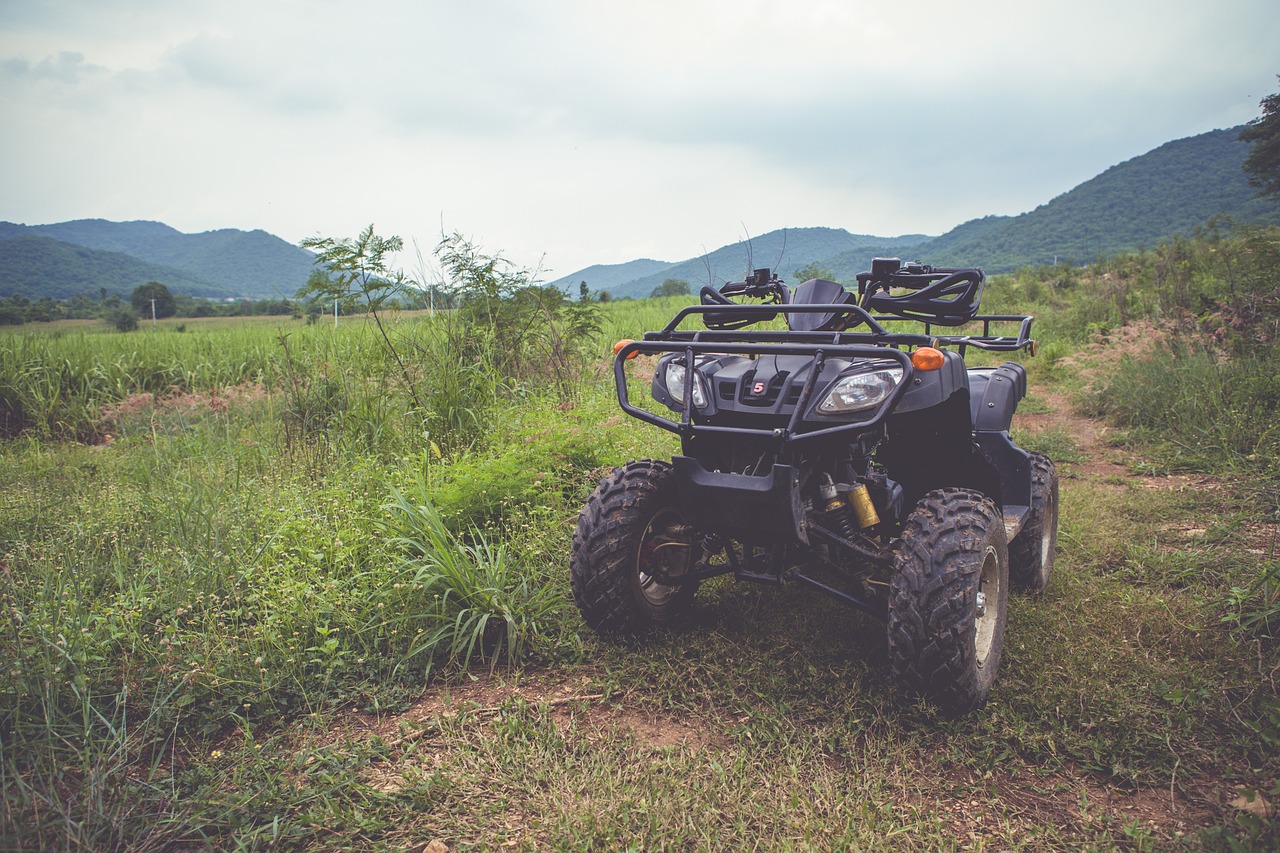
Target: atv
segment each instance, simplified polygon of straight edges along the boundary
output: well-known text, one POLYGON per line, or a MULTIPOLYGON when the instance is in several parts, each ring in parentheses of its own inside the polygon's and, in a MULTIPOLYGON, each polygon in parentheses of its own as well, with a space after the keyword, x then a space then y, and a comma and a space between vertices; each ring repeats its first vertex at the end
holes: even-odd
POLYGON ((1016 406, 1026 393, 1026 370, 1014 361, 991 367, 965 367, 967 350, 1035 353, 1030 316, 978 314, 985 278, 979 269, 946 269, 881 257, 858 277, 856 294, 831 281, 813 278, 792 290, 767 269, 756 270, 743 281, 701 289, 700 304, 682 308, 665 328, 615 346, 614 372, 619 404, 627 414, 680 437, 682 453, 670 461, 638 460, 616 468, 597 485, 579 516, 571 554, 571 591, 586 623, 606 635, 634 636, 676 622, 689 611, 700 582, 722 575, 768 584, 803 583, 886 623, 893 680, 956 717, 981 707, 992 689, 1001 657, 1010 587, 1038 593, 1048 584, 1056 542, 1059 479, 1049 457, 1017 447, 1008 433, 1016 406), (651 397, 666 410, 640 407, 630 400, 626 367, 636 355, 656 356, 651 397), (689 317, 700 317, 704 329, 681 330, 689 317))

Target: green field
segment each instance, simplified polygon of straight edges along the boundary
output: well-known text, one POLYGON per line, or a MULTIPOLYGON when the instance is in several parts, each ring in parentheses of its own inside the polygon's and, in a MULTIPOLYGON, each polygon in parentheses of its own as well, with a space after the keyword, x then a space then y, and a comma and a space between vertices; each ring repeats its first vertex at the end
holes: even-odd
POLYGON ((691 625, 632 644, 606 643, 584 628, 569 595, 567 553, 578 510, 601 475, 630 458, 671 456, 675 439, 623 417, 613 397, 611 343, 665 323, 680 299, 606 304, 592 334, 560 335, 568 327, 454 314, 386 316, 393 354, 370 321, 172 320, 125 335, 82 321, 0 333, 0 849, 391 849, 623 849, 1265 849, 1280 844, 1274 805, 1280 801, 1280 570, 1277 558, 1278 447, 1277 231, 1251 231, 1176 244, 1092 267, 1031 269, 990 283, 987 310, 1035 312, 1040 355, 1028 360, 1033 390, 1014 423, 1019 442, 1054 456, 1063 475, 1058 565, 1045 595, 1012 598, 1002 675, 985 710, 951 722, 891 684, 883 626, 797 587, 778 590, 717 581, 703 587, 691 625))

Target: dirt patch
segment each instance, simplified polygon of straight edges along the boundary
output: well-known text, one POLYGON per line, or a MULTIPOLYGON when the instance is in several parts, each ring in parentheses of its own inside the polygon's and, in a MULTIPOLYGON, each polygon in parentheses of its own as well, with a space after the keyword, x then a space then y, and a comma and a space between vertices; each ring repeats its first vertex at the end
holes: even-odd
POLYGON ((1053 429, 1065 431, 1085 461, 1072 466, 1077 476, 1116 481, 1108 484, 1120 487, 1120 481, 1133 478, 1132 472, 1119 453, 1107 444, 1108 427, 1103 423, 1074 413, 1070 399, 1066 394, 1043 387, 1034 387, 1032 391, 1036 398, 1044 402, 1052 411, 1048 413, 1028 414, 1015 413, 1014 429, 1033 434, 1053 429))
POLYGON ((1170 841, 1216 824, 1237 790, 1209 779, 1179 780, 1174 788, 1131 788, 1099 784, 1085 771, 1041 775, 1029 772, 974 774, 964 770, 931 766, 928 762, 913 769, 900 780, 910 789, 919 786, 939 793, 907 795, 908 802, 922 813, 937 816, 956 839, 980 846, 983 840, 1009 831, 1005 822, 1012 819, 1028 827, 1055 827, 1062 831, 1108 833, 1122 839, 1127 833, 1170 841), (1004 814, 990 806, 997 803, 1006 809, 1004 814))
POLYGON ((1144 320, 1133 322, 1099 335, 1077 352, 1061 359, 1058 363, 1072 369, 1090 385, 1105 378, 1113 369, 1116 362, 1122 358, 1146 359, 1153 358, 1166 351, 1169 340, 1175 337, 1186 342, 1197 334, 1184 324, 1178 325, 1167 323, 1162 324, 1144 320))
POLYGON ((435 732, 438 722, 466 715, 484 717, 500 714, 517 701, 536 707, 546 706, 551 720, 563 734, 572 732, 591 741, 602 742, 627 738, 654 750, 678 747, 701 749, 717 744, 716 736, 702 721, 649 712, 628 699, 628 694, 603 692, 594 673, 574 674, 527 673, 510 679, 501 675, 481 675, 474 682, 432 688, 406 710, 393 715, 379 715, 352 708, 334 720, 326 735, 308 740, 311 746, 324 746, 375 736, 400 749, 435 732))
POLYGON ((1060 826, 1099 827, 1106 821, 1120 827, 1133 826, 1166 838, 1179 836, 1213 825, 1221 809, 1217 794, 1228 789, 1209 780, 1198 780, 1169 789, 1128 789, 1101 785, 1089 780, 1088 774, 1083 772, 1072 776, 1056 775, 1047 777, 995 776, 992 783, 1001 800, 1016 806, 1037 823, 1060 826))
POLYGON ((100 443, 110 443, 114 438, 113 433, 127 424, 154 423, 168 416, 190 416, 206 413, 222 414, 266 397, 268 391, 259 383, 243 383, 236 386, 196 393, 173 386, 165 393, 136 393, 116 404, 104 406, 95 425, 100 443))

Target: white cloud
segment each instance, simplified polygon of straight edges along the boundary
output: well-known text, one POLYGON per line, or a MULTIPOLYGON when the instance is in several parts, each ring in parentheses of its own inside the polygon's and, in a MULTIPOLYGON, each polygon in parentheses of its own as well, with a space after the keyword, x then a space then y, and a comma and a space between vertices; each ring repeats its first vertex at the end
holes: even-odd
POLYGON ((1081 2, 930 2, 659 0, 637 5, 560 0, 552 2, 248 2, 178 4, 158 0, 0 5, 0 105, 8 127, 0 139, 0 177, 8 191, 0 217, 34 222, 93 216, 160 219, 184 230, 259 226, 293 240, 312 234, 349 234, 374 219, 381 229, 433 244, 442 221, 528 264, 544 253, 557 272, 644 255, 675 260, 752 232, 820 223, 870 233, 940 232, 970 217, 1027 210, 1112 165, 1174 138, 1246 121, 1275 84, 1274 44, 1280 43, 1280 9, 1272 0, 1081 2))

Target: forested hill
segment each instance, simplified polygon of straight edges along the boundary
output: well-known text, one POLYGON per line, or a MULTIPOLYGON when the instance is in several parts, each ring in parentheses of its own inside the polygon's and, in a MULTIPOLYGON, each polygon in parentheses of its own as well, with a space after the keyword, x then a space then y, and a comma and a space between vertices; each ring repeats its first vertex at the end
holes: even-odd
POLYGON ((128 291, 147 280, 158 280, 178 291, 194 295, 268 298, 293 295, 311 273, 312 254, 264 231, 220 230, 187 235, 162 223, 145 221, 123 222, 89 219, 46 225, 29 226, 0 222, 0 257, 15 259, 19 266, 0 265, 0 296, 19 294, 32 298, 82 292, 96 293, 103 287, 112 292, 128 291), (17 238, 40 238, 10 245, 17 238))
POLYGON ((620 264, 594 265, 580 270, 572 276, 556 280, 553 284, 576 296, 580 282, 589 282, 589 289, 596 291, 607 290, 611 292, 617 287, 665 270, 672 266, 671 262, 648 259, 638 259, 620 264))
POLYGON ((7 238, 0 236, 0 297, 21 296, 34 300, 46 297, 64 300, 82 293, 97 297, 104 289, 107 293, 126 297, 140 284, 150 281, 160 281, 174 291, 206 298, 221 298, 237 295, 211 283, 171 267, 146 262, 127 254, 90 248, 33 234, 7 238))
POLYGON ((1226 215, 1240 222, 1280 222, 1280 204, 1257 199, 1241 166, 1250 146, 1238 140, 1239 126, 1170 142, 1148 153, 1119 164, 1032 211, 1015 217, 992 217, 968 222, 919 248, 929 263, 956 266, 978 265, 994 272, 1031 264, 1052 262, 1054 258, 1081 263, 1109 254, 1155 244, 1176 234, 1187 234, 1213 216, 1226 215))
POLYGON ((904 251, 928 239, 925 235, 909 235, 895 238, 851 234, 841 228, 810 227, 777 230, 743 240, 687 260, 663 265, 642 276, 620 281, 617 275, 601 276, 592 272, 627 269, 630 265, 596 266, 587 268, 551 283, 576 294, 579 281, 586 281, 592 291, 608 290, 612 296, 619 298, 644 298, 667 278, 687 280, 694 291, 709 282, 720 284, 729 280, 739 280, 753 268, 768 267, 786 278, 791 277, 794 271, 817 260, 823 261, 836 276, 857 274, 874 255, 899 249, 904 251))
POLYGON ((826 268, 837 280, 848 282, 877 255, 897 255, 941 266, 978 266, 994 273, 1056 260, 1083 263, 1108 254, 1150 246, 1178 234, 1187 234, 1215 216, 1227 216, 1240 223, 1280 223, 1280 203, 1258 199, 1242 168, 1249 146, 1237 140, 1240 126, 1174 141, 1117 165, 1030 212, 1015 216, 989 216, 969 221, 936 238, 914 235, 892 238, 853 235, 836 228, 806 228, 781 230, 733 244, 627 281, 597 281, 589 273, 601 267, 591 267, 560 279, 557 284, 586 280, 593 291, 608 289, 615 297, 645 297, 667 277, 687 280, 695 292, 703 284, 740 278, 749 265, 772 267, 789 281, 796 269, 814 263, 826 268))

